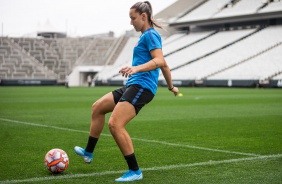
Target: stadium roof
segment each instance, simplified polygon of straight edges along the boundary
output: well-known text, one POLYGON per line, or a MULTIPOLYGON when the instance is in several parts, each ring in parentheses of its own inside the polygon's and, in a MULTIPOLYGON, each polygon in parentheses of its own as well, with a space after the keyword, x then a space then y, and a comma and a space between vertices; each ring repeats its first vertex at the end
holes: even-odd
POLYGON ((37 36, 41 36, 51 38, 49 37, 55 38, 53 37, 58 38, 66 37, 66 33, 60 31, 51 24, 49 20, 47 20, 45 24, 41 26, 39 26, 39 27, 36 32, 37 32, 37 36))

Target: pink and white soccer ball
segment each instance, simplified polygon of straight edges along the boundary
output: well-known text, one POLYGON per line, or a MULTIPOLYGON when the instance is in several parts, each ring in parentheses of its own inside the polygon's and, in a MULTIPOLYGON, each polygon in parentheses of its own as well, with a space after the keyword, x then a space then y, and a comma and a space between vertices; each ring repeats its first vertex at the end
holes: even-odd
POLYGON ((67 154, 64 150, 56 148, 47 152, 44 159, 45 164, 48 170, 53 173, 60 173, 67 169, 69 164, 69 159, 67 154))

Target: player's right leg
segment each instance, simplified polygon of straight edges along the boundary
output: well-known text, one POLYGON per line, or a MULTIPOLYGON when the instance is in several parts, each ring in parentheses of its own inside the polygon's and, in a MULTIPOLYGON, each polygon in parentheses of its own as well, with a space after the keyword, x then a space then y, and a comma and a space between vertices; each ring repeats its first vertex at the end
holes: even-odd
POLYGON ((93 159, 93 155, 94 149, 102 131, 104 126, 105 120, 105 116, 108 112, 112 112, 116 104, 115 105, 114 98, 112 92, 110 92, 102 97, 98 100, 92 105, 92 116, 91 120, 90 131, 87 146, 84 148, 78 147, 80 146, 75 146, 74 150, 76 154, 83 157, 85 163, 91 163, 93 159))
POLYGON ((112 112, 115 107, 116 103, 115 105, 114 98, 112 92, 109 93, 105 95, 94 103, 92 106, 92 113, 90 129, 90 136, 94 137, 99 138, 104 126, 105 122, 105 115, 110 112, 112 112))

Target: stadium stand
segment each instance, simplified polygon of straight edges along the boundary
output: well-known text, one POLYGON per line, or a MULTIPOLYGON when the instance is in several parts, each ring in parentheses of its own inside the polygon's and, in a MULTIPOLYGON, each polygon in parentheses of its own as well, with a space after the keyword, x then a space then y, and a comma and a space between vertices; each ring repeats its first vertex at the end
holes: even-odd
MULTIPOLYGON (((198 59, 206 56, 217 51, 218 50, 223 48, 247 36, 253 32, 254 30, 250 29, 252 30, 248 30, 226 31, 220 31, 213 34, 208 37, 205 37, 207 34, 206 32, 202 32, 195 35, 199 36, 200 33, 200 35, 206 39, 204 39, 199 41, 199 43, 197 39, 192 45, 172 54, 166 57, 165 58, 167 62, 171 69, 172 70, 181 67, 198 59)), ((194 33, 192 33, 188 36, 194 37, 194 33)))
POLYGON ((260 13, 269 12, 281 11, 282 7, 282 1, 280 0, 276 0, 272 1, 268 1, 267 5, 263 8, 260 10, 259 11, 260 13))
POLYGON ((199 20, 212 19, 226 17, 230 17, 246 15, 257 14, 268 12, 281 11, 282 2, 277 0, 278 1, 271 1, 265 0, 267 1, 259 0, 208 0, 210 1, 205 1, 200 7, 188 13, 184 16, 177 20, 176 22, 186 22, 199 20))
POLYGON ((34 79, 56 79, 57 75, 51 70, 50 70, 37 60, 33 57, 27 52, 23 49, 17 45, 11 40, 7 38, 0 38, 0 62, 1 80, 6 79, 27 79, 25 78, 34 79))
POLYGON ((204 39, 214 33, 210 31, 208 32, 194 33, 183 36, 176 40, 174 40, 167 44, 163 45, 163 52, 164 56, 168 56, 168 55, 178 51, 179 50, 183 49, 193 44, 194 44, 202 39, 204 39))
MULTIPOLYGON (((280 80, 282 81, 282 72, 279 73, 281 74, 277 74, 277 75, 273 77, 273 79, 280 80)), ((282 85, 282 84, 281 83, 281 85, 282 85)))
POLYGON ((218 12, 231 1, 229 0, 209 0, 211 1, 207 1, 198 8, 195 9, 176 21, 177 22, 184 22, 197 20, 208 19, 210 18, 218 12))
POLYGON ((282 46, 282 40, 280 43, 268 49, 257 56, 250 59, 244 62, 234 66, 225 71, 216 74, 208 78, 209 79, 241 79, 255 80, 253 79, 265 80, 270 78, 276 75, 277 74, 282 72, 282 64, 281 60, 282 46))
POLYGON ((175 41, 176 39, 180 39, 186 35, 185 33, 176 33, 170 36, 164 40, 163 41, 163 46, 164 46, 170 43, 171 42, 175 41))
POLYGON ((222 8, 221 8, 217 14, 213 15, 213 17, 226 17, 243 15, 256 13, 260 8, 264 6, 264 3, 260 0, 244 0, 236 3, 236 1, 230 2, 222 8))
MULTIPOLYGON (((200 80, 220 71, 227 70, 234 66, 238 66, 241 62, 245 62, 250 59, 254 58, 262 53, 267 53, 275 47, 282 42, 282 38, 278 38, 282 30, 282 26, 273 26, 275 27, 270 27, 257 31, 253 29, 247 30, 225 31, 227 33, 225 35, 227 38, 221 38, 225 41, 229 36, 229 38, 233 38, 235 32, 239 32, 254 33, 249 36, 239 41, 224 48, 219 50, 208 56, 190 64, 188 64, 178 69, 172 71, 173 79, 183 79, 200 80)), ((212 42, 205 42, 205 39, 202 45, 206 45, 208 47, 212 47, 212 42)), ((279 52, 275 52, 267 55, 271 56, 277 54, 279 55, 279 52)), ((211 77, 208 79, 220 79, 211 77)), ((187 51, 187 53, 193 53, 188 51, 187 51)), ((202 54, 206 54, 203 51, 202 54)), ((225 77, 221 79, 226 79, 225 77)), ((250 79, 249 77, 245 79, 250 79)), ((260 79, 259 77, 255 79, 260 79)), ((239 76, 242 77, 242 75, 239 76)))
POLYGON ((115 62, 112 66, 105 66, 103 70, 98 74, 96 79, 99 81, 103 81, 103 83, 107 83, 107 80, 111 79, 116 80, 124 80, 118 72, 120 68, 124 66, 131 65, 131 61, 133 52, 133 49, 131 49, 135 46, 139 39, 138 37, 130 37, 129 39, 123 48, 120 55, 117 58, 115 62))
POLYGON ((81 58, 77 57, 75 58, 79 58, 76 64, 83 65, 104 65, 105 63, 106 58, 108 50, 109 51, 111 51, 111 49, 109 49, 112 45, 115 40, 115 38, 105 38, 101 39, 97 38, 99 39, 94 39, 88 46, 83 53, 83 54, 81 58))
POLYGON ((115 39, 115 38, 72 38, 62 38, 58 39, 46 38, 39 39, 35 38, 5 38, 1 37, 0 54, 1 63, 0 67, 1 75, 1 79, 22 80, 30 80, 39 79, 37 80, 50 79, 55 80, 59 83, 64 83, 66 77, 73 69, 77 65, 98 65, 104 65, 106 53, 108 52, 108 48, 111 46, 115 39))

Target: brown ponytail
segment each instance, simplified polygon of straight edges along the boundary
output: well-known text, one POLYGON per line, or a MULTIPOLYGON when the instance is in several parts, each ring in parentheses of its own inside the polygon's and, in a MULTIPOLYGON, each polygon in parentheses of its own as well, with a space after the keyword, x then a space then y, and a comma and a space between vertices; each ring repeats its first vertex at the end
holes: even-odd
POLYGON ((145 1, 143 2, 138 2, 133 5, 130 9, 135 9, 139 14, 146 13, 147 15, 149 24, 153 27, 155 26, 162 29, 164 28, 158 23, 157 22, 153 17, 153 10, 150 2, 149 1, 145 1))

